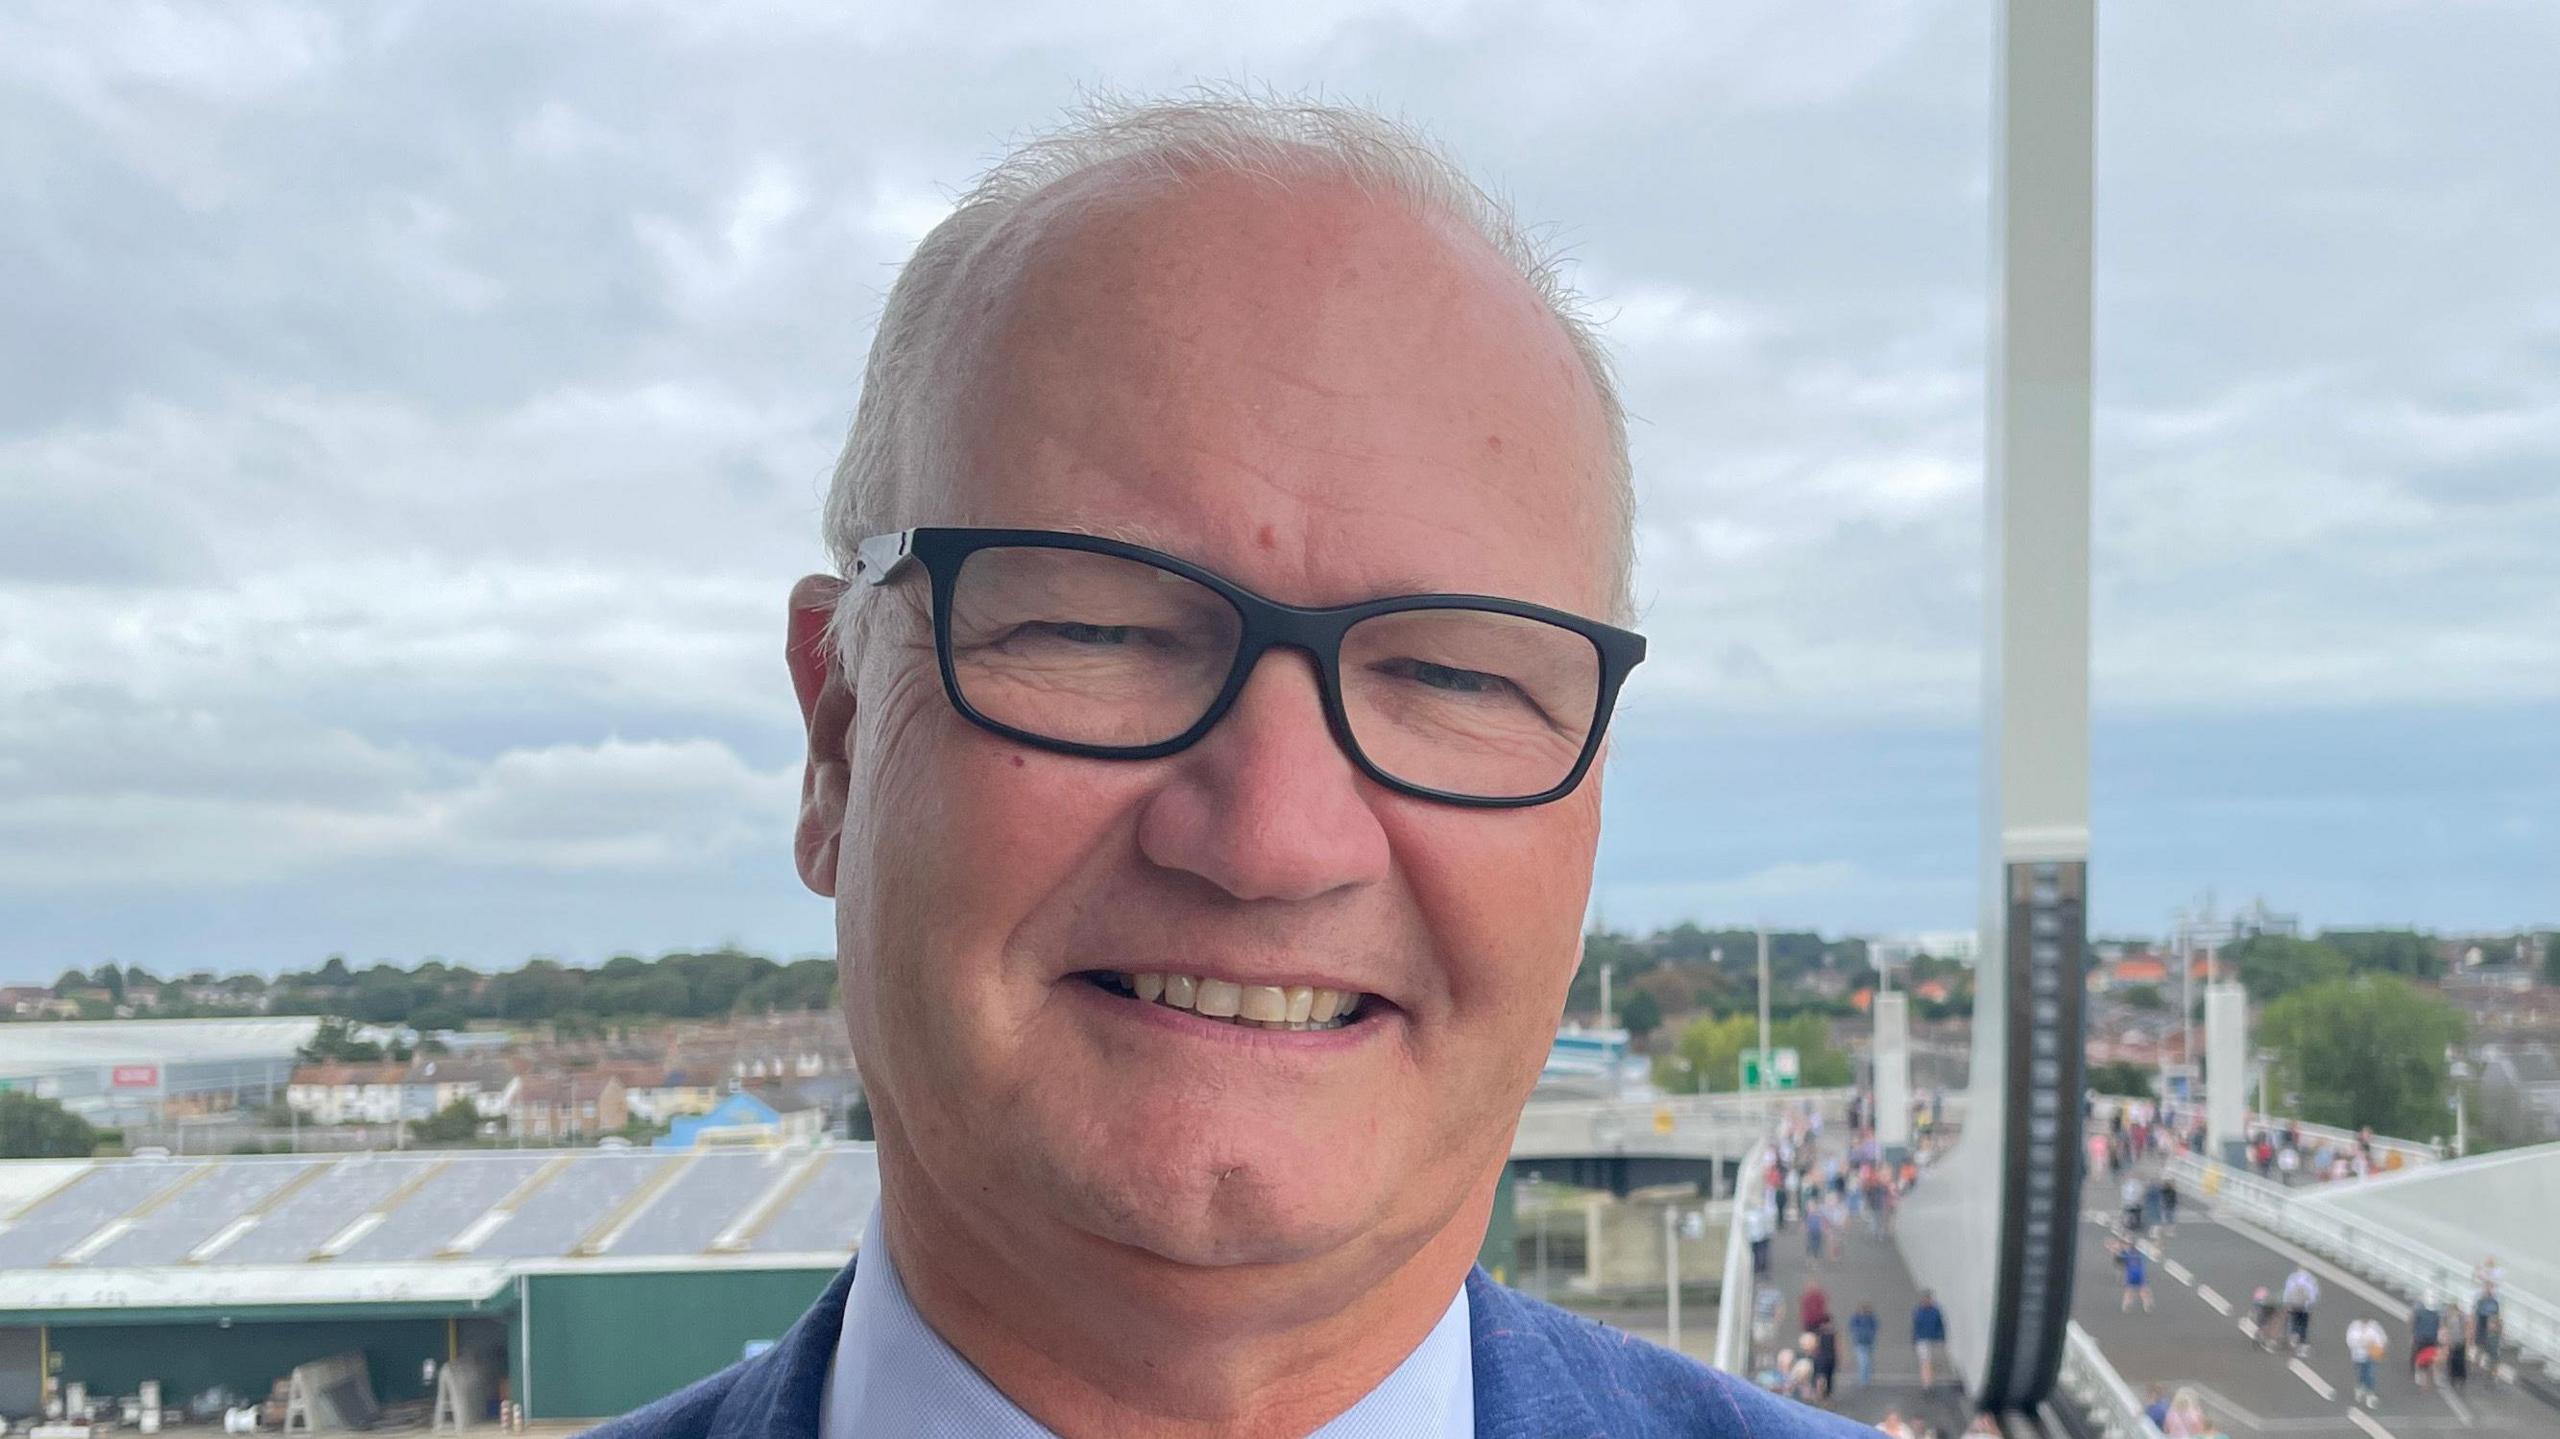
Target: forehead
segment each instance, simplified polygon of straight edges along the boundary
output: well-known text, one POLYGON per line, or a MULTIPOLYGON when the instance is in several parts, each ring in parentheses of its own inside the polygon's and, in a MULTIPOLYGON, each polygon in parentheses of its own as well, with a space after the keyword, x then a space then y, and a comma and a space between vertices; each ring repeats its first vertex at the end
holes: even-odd
POLYGON ((930 519, 1097 530, 1142 540, 1218 567, 1280 599, 1325 604, 1404 590, 1489 591, 1598 615, 1610 609, 1611 455, 1599 399, 1566 334, 1527 283, 1480 238, 1338 181, 1273 182, 1216 174, 1043 197, 1050 211, 991 244, 968 310, 941 356, 944 491, 930 519))

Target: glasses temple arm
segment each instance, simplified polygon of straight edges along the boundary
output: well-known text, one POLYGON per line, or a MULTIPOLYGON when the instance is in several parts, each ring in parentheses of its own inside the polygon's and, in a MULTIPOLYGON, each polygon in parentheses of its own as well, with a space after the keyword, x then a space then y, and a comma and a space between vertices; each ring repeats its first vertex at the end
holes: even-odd
POLYGON ((911 557, 913 530, 905 530, 877 535, 862 540, 857 547, 853 578, 872 586, 879 586, 891 580, 911 557))

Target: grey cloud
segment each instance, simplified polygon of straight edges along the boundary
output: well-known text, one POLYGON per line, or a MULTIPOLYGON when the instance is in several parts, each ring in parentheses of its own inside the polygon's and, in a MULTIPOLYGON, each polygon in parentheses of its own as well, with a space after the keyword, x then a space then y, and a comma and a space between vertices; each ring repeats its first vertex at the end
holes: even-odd
MULTIPOLYGON (((712 863, 670 835, 713 834, 733 861, 789 768, 793 716, 777 662, 782 588, 820 562, 816 510, 893 266, 980 165, 1092 84, 1155 93, 1222 76, 1376 102, 1423 123, 1567 247, 1621 358, 1639 468, 1648 663, 1628 705, 1672 727, 1740 715, 1781 727, 1851 714, 1947 726, 1977 702, 1990 29, 1983 7, 1866 0, 1850 6, 1328 0, 1244 11, 1187 5, 250 5, 108 14, 73 3, 0 13, 0 492, 0 833, 48 872, 130 870, 260 894, 357 852, 444 866, 468 840, 547 872, 667 873, 712 863), (630 846, 508 807, 517 790, 641 826, 630 846), (619 787, 672 817, 659 827, 599 796, 619 787)), ((2462 6, 2179 3, 2102 8, 2097 631, 2100 706, 2193 715, 2560 697, 2560 595, 2543 578, 2560 536, 2560 279, 2548 267, 2560 102, 2545 73, 2560 14, 2528 0, 2462 6)), ((1792 870, 1921 904, 1934 885, 1822 838, 1789 835, 1780 852, 1715 851, 1716 876, 1792 870)), ((1614 844, 1622 881, 1680 893, 1670 850, 1614 844)))

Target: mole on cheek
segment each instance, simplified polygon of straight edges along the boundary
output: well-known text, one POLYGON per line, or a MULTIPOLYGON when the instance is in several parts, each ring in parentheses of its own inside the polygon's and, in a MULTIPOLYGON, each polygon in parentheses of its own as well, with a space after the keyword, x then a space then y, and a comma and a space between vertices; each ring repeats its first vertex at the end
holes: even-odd
POLYGON ((1504 447, 1503 442, 1498 435, 1488 435, 1486 443, 1489 451, 1496 454, 1502 453, 1504 447))
POLYGON ((1258 547, 1266 551, 1276 549, 1276 533, 1272 525, 1265 523, 1258 527, 1255 537, 1258 547))
POLYGON ((1023 756, 1016 754, 1010 757, 1012 766, 1018 768, 1023 767, 1025 761, 1023 756))

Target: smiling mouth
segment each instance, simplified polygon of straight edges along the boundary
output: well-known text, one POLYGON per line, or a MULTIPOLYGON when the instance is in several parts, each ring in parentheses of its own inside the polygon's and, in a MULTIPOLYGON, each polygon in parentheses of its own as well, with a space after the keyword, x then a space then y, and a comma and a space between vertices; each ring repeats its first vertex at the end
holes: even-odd
POLYGON ((1361 993, 1308 986, 1260 986, 1172 973, 1098 970, 1080 976, 1095 986, 1137 1002, 1158 1004, 1241 1027, 1289 1031, 1328 1031, 1342 1028, 1383 1003, 1361 993))

